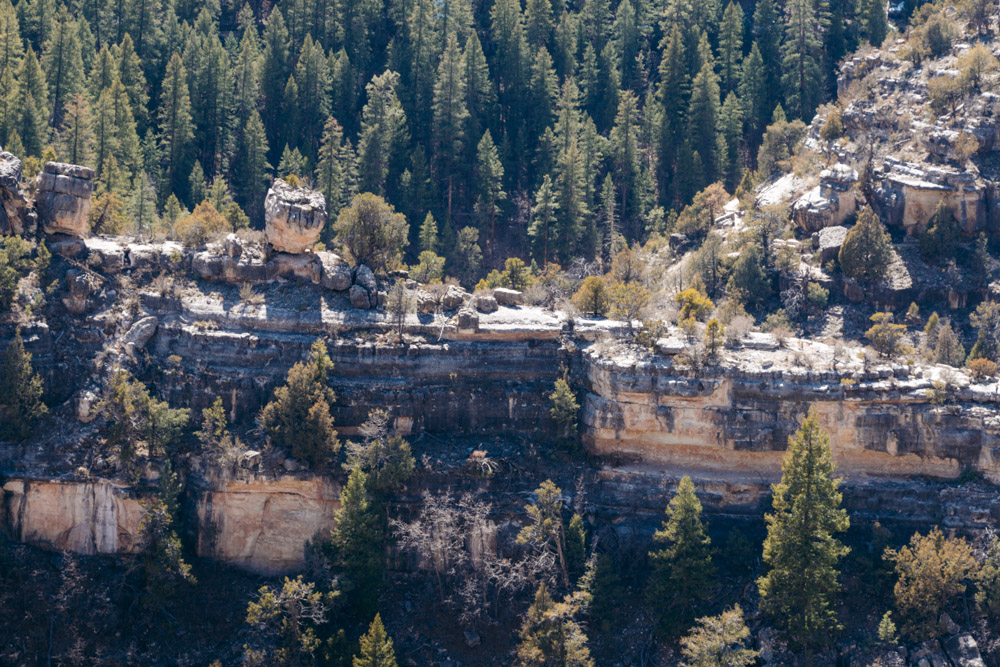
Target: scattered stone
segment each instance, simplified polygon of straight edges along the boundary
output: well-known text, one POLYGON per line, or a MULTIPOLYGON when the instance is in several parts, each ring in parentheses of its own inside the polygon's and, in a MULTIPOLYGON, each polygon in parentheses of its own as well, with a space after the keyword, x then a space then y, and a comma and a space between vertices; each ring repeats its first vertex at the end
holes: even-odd
POLYGON ((465 308, 458 312, 458 327, 460 331, 467 332, 474 332, 478 331, 479 325, 479 315, 473 310, 465 308))
POLYGON ((364 287, 359 284, 355 284, 350 287, 349 292, 349 296, 352 307, 357 309, 368 310, 372 308, 372 305, 369 293, 364 287))
POLYGON ((322 265, 322 273, 321 284, 324 289, 336 291, 344 291, 350 289, 352 282, 352 277, 350 267, 344 260, 334 253, 326 252, 318 252, 316 254, 322 265))
POLYGON ((669 356, 674 356, 680 354, 684 351, 685 345, 684 341, 682 339, 673 337, 664 337, 656 340, 655 346, 658 353, 669 356))
POLYGON ((21 187, 22 169, 22 162, 10 152, 0 152, 0 234, 11 234, 26 235, 34 232, 36 225, 36 215, 29 203, 26 195, 21 187))
POLYGON ((950 635, 955 635, 960 631, 960 627, 958 626, 947 612, 943 612, 939 619, 939 623, 940 627, 944 628, 946 633, 950 635))
POLYGON ((82 423, 88 423, 93 420, 96 415, 95 406, 98 401, 98 396, 92 391, 88 390, 84 390, 76 396, 76 418, 82 423))
POLYGON ((154 334, 158 326, 158 319, 154 316, 150 315, 141 319, 131 326, 121 339, 126 352, 131 355, 137 350, 143 349, 154 334))
POLYGON ((813 234, 813 244, 818 250, 821 264, 825 265, 828 261, 837 259, 840 249, 843 244, 847 234, 847 228, 840 226, 831 226, 820 230, 813 234))
POLYGON ((223 245, 226 255, 234 259, 239 259, 243 252, 243 243, 235 233, 229 233, 225 239, 223 245))
POLYGON ((416 305, 418 313, 422 314, 433 315, 436 311, 438 303, 433 294, 425 290, 418 290, 416 293, 416 305))
POLYGON ((495 312, 498 310, 499 306, 495 297, 487 295, 480 295, 475 298, 475 306, 478 311, 486 314, 495 312))
POLYGON ((99 285, 99 280, 88 272, 77 269, 69 269, 66 274, 66 278, 69 294, 61 300, 69 312, 79 315, 85 313, 88 307, 88 297, 99 285))
POLYGON ((265 231, 267 240, 275 251, 301 254, 317 242, 327 219, 326 203, 322 193, 305 188, 292 186, 282 179, 276 179, 269 190, 265 200, 265 231))
POLYGON ((464 304, 468 294, 460 287, 454 285, 450 285, 441 300, 442 306, 445 310, 454 310, 459 308, 464 304))
POLYGON ((493 291, 493 295, 499 305, 502 306, 511 307, 520 305, 523 301, 523 294, 521 291, 505 288, 495 288, 493 291))
POLYGON ((464 633, 465 642, 468 647, 475 647, 480 645, 481 639, 477 632, 470 631, 466 630, 464 633))
POLYGON ((354 276, 354 283, 362 287, 372 294, 376 292, 377 288, 376 280, 374 274, 370 268, 365 265, 360 265, 355 269, 354 276))
POLYGON ((87 233, 87 222, 96 173, 88 167, 55 162, 47 162, 36 179, 36 206, 46 234, 64 234, 82 239, 87 233))
POLYGON ((945 641, 944 648, 948 656, 956 667, 986 667, 982 658, 977 644, 971 635, 967 633, 963 633, 951 637, 945 641))

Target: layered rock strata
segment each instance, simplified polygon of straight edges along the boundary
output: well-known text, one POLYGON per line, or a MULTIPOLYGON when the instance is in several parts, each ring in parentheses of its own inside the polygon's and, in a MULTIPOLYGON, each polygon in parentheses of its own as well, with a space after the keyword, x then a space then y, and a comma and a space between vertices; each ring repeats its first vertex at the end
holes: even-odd
POLYGON ((21 186, 22 170, 22 163, 17 157, 10 153, 0 151, 0 234, 13 234, 24 235, 34 232, 36 224, 36 215, 21 186))

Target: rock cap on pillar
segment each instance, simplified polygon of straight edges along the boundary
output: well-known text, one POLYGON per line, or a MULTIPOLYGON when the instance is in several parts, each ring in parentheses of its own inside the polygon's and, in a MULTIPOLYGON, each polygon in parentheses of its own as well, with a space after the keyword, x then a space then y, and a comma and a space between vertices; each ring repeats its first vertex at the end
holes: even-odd
POLYGON ((57 162, 46 162, 36 179, 36 206, 46 234, 59 233, 81 238, 86 235, 91 196, 93 191, 96 174, 93 169, 83 166, 57 162))
POLYGON ((265 203, 265 230, 267 241, 275 251, 297 254, 302 253, 318 241, 327 219, 326 204, 323 194, 317 191, 302 187, 293 186, 282 179, 276 179, 267 193, 265 203))

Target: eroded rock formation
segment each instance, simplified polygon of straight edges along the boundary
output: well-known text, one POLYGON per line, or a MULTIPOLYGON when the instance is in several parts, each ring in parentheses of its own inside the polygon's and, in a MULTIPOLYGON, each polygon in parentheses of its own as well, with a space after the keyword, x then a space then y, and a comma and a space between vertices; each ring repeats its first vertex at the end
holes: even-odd
POLYGON ((34 232, 36 224, 36 215, 29 202, 21 186, 22 168, 21 160, 9 152, 0 152, 0 234, 15 234, 22 235, 34 232))
POLYGON ((64 234, 82 239, 86 234, 91 195, 93 191, 96 174, 93 169, 83 166, 47 161, 36 179, 36 206, 46 234, 64 234))
POLYGON ((327 219, 326 203, 322 193, 305 188, 293 186, 281 179, 276 179, 268 191, 265 201, 265 228, 267 240, 276 251, 297 254, 303 253, 318 241, 327 219))

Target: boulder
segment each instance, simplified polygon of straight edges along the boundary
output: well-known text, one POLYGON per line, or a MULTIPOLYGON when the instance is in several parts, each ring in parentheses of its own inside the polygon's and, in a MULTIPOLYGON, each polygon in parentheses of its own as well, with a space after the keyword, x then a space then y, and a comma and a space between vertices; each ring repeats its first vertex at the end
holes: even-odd
POLYGON ((95 408, 99 398, 93 391, 87 390, 82 390, 76 397, 76 419, 82 423, 88 423, 94 419, 97 412, 95 408))
POLYGON ((951 637, 945 641, 944 648, 948 656, 956 667, 986 667, 981 655, 977 644, 971 635, 967 633, 963 633, 951 637))
POLYGON ((243 243, 235 233, 228 234, 223 243, 224 252, 231 258, 235 259, 239 259, 243 252, 243 243))
POLYGON ((126 248, 114 241, 97 238, 92 238, 84 241, 88 254, 88 262, 92 267, 99 268, 100 272, 111 274, 119 272, 124 268, 126 261, 126 248))
POLYGON ((367 310, 371 309, 372 305, 369 293, 365 288, 358 284, 354 284, 349 291, 349 296, 351 304, 353 308, 367 310))
POLYGON ((69 312, 80 315, 85 312, 88 306, 88 297, 99 285, 98 279, 88 272, 76 269, 69 269, 66 274, 66 278, 69 294, 61 300, 63 304, 69 312))
POLYGON ((798 199, 793 205, 792 216, 795 222, 806 232, 814 232, 826 227, 839 225, 855 212, 857 204, 853 187, 858 179, 857 171, 846 165, 836 164, 820 173, 820 184, 798 199))
POLYGON ((823 264, 838 257, 840 249, 843 244, 847 234, 847 228, 840 226, 831 226, 820 230, 813 235, 814 245, 818 250, 821 264, 823 264))
POLYGON ((36 224, 36 215, 29 203, 26 195, 21 187, 22 169, 22 163, 17 157, 8 152, 0 152, 0 235, 9 234, 25 235, 34 232, 36 224))
POLYGON ((64 234, 82 239, 87 231, 87 222, 96 173, 88 167, 56 162, 47 162, 36 179, 36 206, 46 234, 64 234))
POLYGON ((268 242, 275 251, 300 254, 318 241, 327 219, 326 203, 322 193, 310 189, 292 186, 282 179, 276 179, 265 197, 265 233, 268 242))
POLYGON ((436 299, 433 294, 425 290, 418 290, 416 293, 416 305, 418 313, 423 314, 432 315, 435 313, 438 304, 436 299))
POLYGON ((464 303, 468 295, 464 289, 454 285, 450 285, 442 299, 442 307, 446 310, 454 310, 460 308, 464 303))
POLYGON ((499 305, 504 306, 511 307, 520 305, 523 301, 523 294, 521 291, 505 288, 495 288, 493 291, 493 295, 499 305))
POLYGON ((479 316, 475 311, 467 308, 464 308, 459 311, 457 316, 458 320, 458 330, 466 332, 474 332, 478 331, 479 325, 479 316))
POLYGON ((122 340, 123 346, 127 353, 132 354, 137 350, 142 350, 154 334, 158 326, 158 319, 154 316, 148 316, 141 319, 131 326, 127 332, 123 335, 122 340))
POLYGON ((361 286, 371 294, 375 293, 377 289, 377 284, 374 274, 370 268, 362 264, 355 268, 353 280, 355 284, 361 286))
POLYGON ((495 297, 487 295, 480 295, 475 298, 475 305, 477 310, 482 313, 492 313, 498 310, 499 306, 495 297))
POLYGON ((352 282, 352 275, 349 265, 336 254, 329 252, 318 252, 316 254, 322 265, 322 271, 321 284, 324 289, 336 291, 344 291, 350 289, 352 282))

